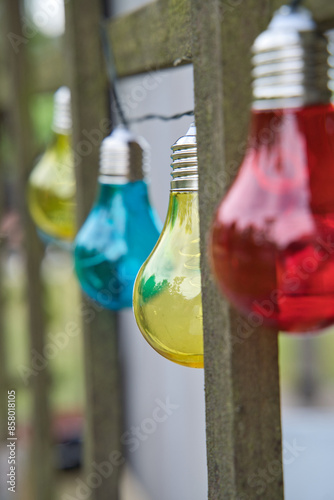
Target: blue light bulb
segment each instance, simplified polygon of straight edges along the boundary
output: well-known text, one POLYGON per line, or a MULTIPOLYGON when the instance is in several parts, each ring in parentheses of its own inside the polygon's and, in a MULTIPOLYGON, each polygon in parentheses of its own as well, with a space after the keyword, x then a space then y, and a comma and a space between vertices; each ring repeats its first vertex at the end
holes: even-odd
POLYGON ((147 147, 143 140, 136 138, 126 128, 119 126, 101 144, 99 191, 95 205, 77 236, 74 246, 75 269, 82 288, 87 295, 105 308, 117 310, 131 306, 134 281, 141 266, 152 250, 160 234, 160 224, 150 204, 148 197, 147 185, 144 179, 147 147))

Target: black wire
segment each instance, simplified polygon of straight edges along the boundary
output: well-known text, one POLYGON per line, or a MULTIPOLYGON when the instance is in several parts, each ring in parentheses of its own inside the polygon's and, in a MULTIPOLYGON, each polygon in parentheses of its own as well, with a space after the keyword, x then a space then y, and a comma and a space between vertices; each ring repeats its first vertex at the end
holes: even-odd
POLYGON ((187 112, 175 114, 175 115, 168 116, 155 114, 150 114, 135 118, 129 120, 129 123, 139 123, 150 120, 157 119, 164 121, 169 121, 179 119, 185 116, 194 116, 194 111, 187 111, 187 112))
POLYGON ((107 19, 111 17, 112 13, 112 6, 110 0, 102 0, 102 14, 105 19, 107 19))
POLYGON ((169 116, 154 114, 148 114, 143 116, 130 119, 126 117, 121 104, 116 87, 117 80, 117 76, 113 54, 110 45, 106 26, 106 21, 103 22, 101 22, 101 28, 100 30, 102 47, 106 66, 109 83, 118 114, 121 120, 122 124, 128 128, 129 124, 139 123, 150 120, 156 119, 164 121, 169 121, 178 119, 184 116, 194 116, 194 111, 189 111, 169 116))
MULTIPOLYGON (((100 0, 101 2, 102 18, 104 22, 108 21, 112 14, 112 9, 111 0, 100 0)), ((110 119, 110 124, 108 128, 110 133, 113 128, 113 118, 112 109, 113 95, 111 86, 110 85, 107 91, 108 109, 107 107, 108 112, 108 116, 110 119)), ((102 34, 101 36, 101 44, 102 42, 102 34)))
POLYGON ((298 8, 302 3, 302 0, 292 0, 290 4, 292 10, 294 10, 298 8))
POLYGON ((110 48, 108 36, 106 26, 106 22, 101 22, 101 30, 100 28, 102 47, 104 55, 109 83, 116 106, 121 121, 124 126, 128 127, 128 121, 123 111, 118 95, 116 88, 117 74, 116 75, 114 60, 112 52, 110 48))

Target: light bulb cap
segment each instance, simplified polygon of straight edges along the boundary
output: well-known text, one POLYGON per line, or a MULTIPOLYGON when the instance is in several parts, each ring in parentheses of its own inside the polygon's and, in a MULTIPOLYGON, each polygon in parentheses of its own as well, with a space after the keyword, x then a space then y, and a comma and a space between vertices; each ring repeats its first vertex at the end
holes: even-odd
POLYGON ((330 65, 329 74, 329 87, 332 93, 334 93, 334 35, 333 31, 329 31, 327 34, 329 40, 328 49, 330 55, 329 60, 329 67, 330 65))
POLYGON ((68 135, 72 133, 72 126, 71 103, 71 93, 69 88, 65 86, 62 86, 55 92, 54 97, 54 103, 53 124, 52 129, 53 127, 54 132, 61 134, 68 135))
POLYGON ((176 141, 171 148, 173 152, 171 156, 172 160, 171 166, 173 170, 171 174, 172 178, 171 185, 171 191, 198 191, 198 168, 197 151, 196 128, 194 123, 192 123, 189 128, 185 136, 183 136, 176 141))
POLYGON ((129 182, 134 182, 145 178, 148 170, 149 158, 149 144, 141 137, 137 137, 124 126, 120 125, 115 128, 111 134, 102 141, 100 151, 100 181, 108 183, 123 184, 129 182))
POLYGON ((331 94, 329 87, 329 65, 328 40, 319 30, 309 10, 302 7, 294 8, 290 6, 283 6, 275 14, 267 30, 258 36, 252 48, 253 54, 253 95, 254 99, 253 108, 258 109, 270 109, 293 108, 330 102, 331 94))

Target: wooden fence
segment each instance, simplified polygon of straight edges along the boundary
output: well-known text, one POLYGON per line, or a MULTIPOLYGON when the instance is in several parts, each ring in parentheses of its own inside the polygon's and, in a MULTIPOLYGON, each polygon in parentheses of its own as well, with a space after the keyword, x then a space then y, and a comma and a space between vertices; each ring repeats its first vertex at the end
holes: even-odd
MULTIPOLYGON (((263 498, 251 487, 249 478, 272 462, 279 465, 265 497, 274 500, 284 499, 283 486, 278 356, 277 337, 260 327, 246 341, 234 343, 240 318, 221 296, 213 282, 207 260, 206 245, 213 212, 224 192, 216 188, 215 179, 230 165, 241 160, 240 146, 246 138, 251 98, 251 69, 249 48, 257 35, 265 29, 273 13, 283 2, 274 0, 157 0, 128 15, 108 20, 108 32, 113 49, 117 73, 120 78, 145 72, 187 64, 194 64, 195 104, 199 165, 199 194, 205 359, 206 418, 209 500, 253 500, 263 498)), ((83 130, 99 129, 102 120, 109 117, 107 76, 100 43, 100 26, 104 12, 98 0, 67 0, 66 5, 66 69, 65 74, 72 91, 74 130, 74 149, 84 139, 83 130)), ((102 462, 110 451, 118 448, 121 429, 119 372, 117 362, 117 315, 103 310, 88 324, 83 322, 84 329, 87 396, 87 433, 85 461, 88 473, 93 462, 102 462)), ((41 75, 36 86, 26 77, 32 73, 27 66, 26 47, 23 43, 16 55, 4 35, 3 43, 9 56, 11 67, 10 101, 6 91, 0 91, 0 109, 11 114, 15 123, 13 140, 16 146, 22 200, 33 153, 27 106, 29 93, 59 86, 59 69, 51 79, 52 69, 44 83, 41 75)), ((53 479, 50 449, 50 421, 47 401, 48 375, 43 371, 31 387, 34 395, 34 500, 51 500, 53 496, 53 479)), ((22 214, 26 230, 27 273, 29 286, 30 333, 31 343, 38 350, 43 350, 44 326, 39 275, 42 253, 25 206, 22 201, 22 214)), ((78 217, 79 225, 84 221, 91 207, 96 187, 99 147, 95 146, 91 154, 83 158, 77 169, 78 217)), ((304 5, 310 8, 323 29, 334 28, 334 3, 326 0, 307 0, 304 5)), ((19 0, 4 0, 7 17, 6 33, 12 32, 22 36, 19 0)), ((93 493, 92 500, 118 500, 118 474, 112 474, 93 493)), ((33 68, 41 68, 35 59, 33 68)))

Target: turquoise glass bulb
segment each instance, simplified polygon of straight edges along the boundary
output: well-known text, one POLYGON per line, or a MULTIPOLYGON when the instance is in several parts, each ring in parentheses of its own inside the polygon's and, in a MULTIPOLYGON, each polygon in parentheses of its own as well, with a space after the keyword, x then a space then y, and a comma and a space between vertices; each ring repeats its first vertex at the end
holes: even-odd
POLYGON ((104 307, 113 310, 119 310, 127 307, 131 307, 134 281, 141 266, 155 245, 160 233, 160 224, 149 202, 147 186, 144 178, 131 181, 131 173, 118 175, 110 174, 110 172, 119 173, 129 168, 133 172, 137 160, 142 161, 141 149, 127 130, 118 127, 103 143, 101 149, 101 163, 99 183, 99 191, 95 205, 77 236, 74 251, 75 269, 82 288, 87 295, 104 307), (118 162, 123 152, 127 167, 118 162), (131 154, 124 154, 128 148, 131 154), (127 161, 132 161, 132 165, 128 165, 127 161), (138 155, 133 155, 134 150, 138 155))

